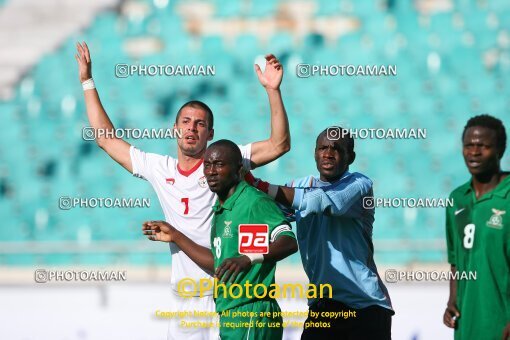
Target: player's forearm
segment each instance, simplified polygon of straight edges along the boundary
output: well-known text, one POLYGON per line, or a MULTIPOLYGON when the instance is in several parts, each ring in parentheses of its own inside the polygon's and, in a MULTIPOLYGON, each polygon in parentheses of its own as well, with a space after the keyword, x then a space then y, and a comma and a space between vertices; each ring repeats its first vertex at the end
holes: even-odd
POLYGON ((173 241, 180 249, 198 265, 205 270, 210 273, 214 273, 214 261, 211 249, 199 245, 194 242, 182 233, 177 231, 173 241))
POLYGON ((295 189, 291 187, 279 186, 278 189, 275 199, 278 202, 286 207, 291 207, 294 199, 295 189))
POLYGON ((271 113, 271 131, 270 140, 278 157, 289 151, 291 146, 290 132, 288 118, 283 102, 280 90, 278 89, 267 89, 267 93, 269 101, 271 113))
POLYGON ((282 235, 276 239, 276 241, 270 244, 268 254, 264 254, 264 262, 270 261, 275 262, 279 261, 289 256, 298 251, 298 247, 297 243, 295 239, 291 237, 286 235, 282 235))
POLYGON ((450 294, 449 295, 448 304, 451 304, 456 305, 457 301, 457 281, 455 280, 456 274, 456 267, 453 265, 451 265, 451 271, 452 273, 449 284, 449 290, 450 294))
MULTIPOLYGON (((96 89, 85 90, 84 93, 87 115, 90 125, 93 128, 97 131, 97 129, 110 130, 114 129, 113 123, 112 123, 103 107, 96 89)), ((105 136, 100 136, 96 135, 96 141, 99 146, 103 147, 106 141, 105 136)))
POLYGON ((288 119, 279 90, 271 89, 267 89, 271 111, 271 128, 270 137, 265 140, 253 143, 251 150, 251 165, 252 169, 269 163, 280 157, 285 153, 290 150, 290 136, 288 119))
POLYGON ((372 183, 368 178, 351 176, 351 178, 319 188, 298 188, 294 190, 294 198, 292 204, 292 209, 300 211, 302 217, 312 214, 324 214, 330 216, 340 216, 347 215, 350 217, 358 217, 363 212, 359 209, 355 209, 361 206, 363 198, 373 196, 372 183), (352 209, 353 205, 356 208, 352 209))
POLYGON ((115 137, 114 127, 103 107, 101 103, 96 89, 85 90, 84 93, 88 119, 91 126, 96 131, 95 136, 96 143, 113 159, 131 173, 133 172, 130 154, 130 144, 122 139, 115 137))
POLYGON ((248 172, 244 178, 247 183, 262 191, 267 194, 272 198, 286 207, 291 207, 294 197, 295 188, 275 185, 263 180, 259 178, 255 178, 251 172, 248 172))

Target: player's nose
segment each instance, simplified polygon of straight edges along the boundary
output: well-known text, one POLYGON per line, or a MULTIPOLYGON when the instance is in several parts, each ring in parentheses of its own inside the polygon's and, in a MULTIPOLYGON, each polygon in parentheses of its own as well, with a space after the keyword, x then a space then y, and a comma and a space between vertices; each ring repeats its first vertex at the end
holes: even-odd
POLYGON ((323 154, 323 158, 330 160, 328 159, 334 159, 334 153, 332 149, 329 148, 325 150, 323 154))
POLYGON ((211 165, 204 169, 204 174, 208 177, 212 176, 217 175, 217 169, 215 165, 211 165))
POLYGON ((197 132, 198 130, 198 126, 199 122, 197 121, 193 123, 191 127, 192 130, 190 131, 197 132))
POLYGON ((473 147, 469 149, 469 152, 468 150, 470 156, 476 156, 481 154, 481 148, 478 146, 473 146, 473 147))

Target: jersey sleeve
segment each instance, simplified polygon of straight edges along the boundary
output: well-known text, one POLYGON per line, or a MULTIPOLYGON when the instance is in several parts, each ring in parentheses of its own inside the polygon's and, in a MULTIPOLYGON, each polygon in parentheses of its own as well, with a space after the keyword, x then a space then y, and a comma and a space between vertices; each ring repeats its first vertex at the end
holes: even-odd
POLYGON ((446 210, 446 235, 447 255, 448 263, 455 266, 456 264, 455 252, 454 227, 453 221, 452 214, 454 208, 452 207, 447 207, 446 210))
MULTIPOLYGON (((244 177, 245 181, 250 185, 267 194, 269 187, 272 184, 259 178, 255 178, 251 172, 252 171, 248 171, 244 177)), ((295 212, 294 210, 283 205, 276 201, 275 202, 278 207, 283 213, 285 217, 288 222, 295 222, 295 212)), ((293 180, 285 185, 287 187, 292 187, 293 180)))
POLYGON ((362 198, 366 196, 370 196, 372 192, 372 181, 368 178, 360 174, 353 174, 348 180, 342 180, 335 184, 319 188, 296 188, 292 208, 300 212, 302 217, 312 214, 318 214, 323 213, 326 215, 337 216, 348 215, 354 217, 363 213, 362 198))
POLYGON ((238 145, 239 149, 240 149, 243 160, 243 168, 247 171, 251 170, 251 153, 252 143, 245 145, 238 145))
POLYGON ((134 176, 147 180, 151 182, 153 178, 153 172, 157 167, 156 165, 163 161, 166 156, 164 156, 152 153, 146 153, 140 150, 133 146, 130 146, 130 155, 132 166, 134 176))
POLYGON ((286 219, 282 212, 271 198, 268 196, 257 199, 252 206, 250 214, 250 219, 251 223, 262 224, 268 224, 269 228, 269 235, 270 243, 274 242, 279 237, 284 235, 296 238, 289 223, 286 219))

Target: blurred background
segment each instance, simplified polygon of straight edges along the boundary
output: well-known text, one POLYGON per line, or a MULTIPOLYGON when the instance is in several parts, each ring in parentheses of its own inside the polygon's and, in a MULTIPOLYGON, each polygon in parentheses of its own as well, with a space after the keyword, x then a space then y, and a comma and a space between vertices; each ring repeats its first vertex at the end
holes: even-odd
MULTIPOLYGON (((284 64, 285 74, 281 88, 292 132, 292 150, 276 161, 255 171, 256 176, 277 183, 316 173, 313 152, 316 135, 331 124, 354 128, 390 128, 427 129, 426 140, 365 139, 354 142, 357 158, 351 169, 368 175, 374 182, 374 194, 381 197, 446 198, 452 190, 470 179, 461 155, 461 131, 469 118, 486 112, 503 120, 508 134, 510 123, 510 4, 506 1, 445 0, 411 1, 407 0, 203 1, 142 0, 138 1, 100 0, 77 2, 69 0, 0 0, 0 156, 0 329, 1 339, 166 339, 166 320, 154 318, 155 309, 168 310, 170 262, 167 245, 148 242, 139 231, 143 220, 164 219, 158 200, 149 183, 131 176, 92 141, 83 141, 82 128, 88 125, 75 57, 75 42, 87 41, 91 52, 94 79, 104 107, 117 128, 171 128, 178 108, 192 98, 209 104, 215 115, 215 138, 229 138, 242 145, 269 137, 269 104, 253 70, 254 63, 264 64, 263 55, 273 52, 284 64), (34 270, 39 269, 126 269, 128 281, 113 283, 35 283, 34 270), (397 65, 397 76, 297 78, 296 67, 299 63, 330 65, 397 65), (216 75, 204 77, 132 76, 124 79, 115 77, 115 64, 215 65, 216 75), (151 208, 79 208, 59 210, 60 197, 150 197, 151 208)), ((413 270, 448 270, 444 232, 444 209, 377 208, 374 229, 375 258, 382 278, 386 269, 413 270)), ((441 323, 448 294, 448 282, 387 283, 396 313, 393 322, 393 339, 450 339, 454 334, 441 323)), ((298 254, 279 264, 278 281, 307 281, 298 254)), ((175 140, 127 140, 144 151, 177 156, 175 140)), ((306 310, 306 301, 280 300, 283 310, 306 310)), ((298 338, 302 329, 286 329, 285 339, 298 338)), ((502 169, 509 170, 508 152, 502 162, 502 169)))

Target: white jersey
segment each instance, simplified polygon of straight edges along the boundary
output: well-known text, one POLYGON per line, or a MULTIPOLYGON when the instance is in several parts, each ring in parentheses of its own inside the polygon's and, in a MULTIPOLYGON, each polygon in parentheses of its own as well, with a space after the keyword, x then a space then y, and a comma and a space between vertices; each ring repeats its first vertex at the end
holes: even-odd
MULTIPOLYGON (((150 182, 157 195, 165 216, 166 221, 189 238, 199 245, 210 248, 210 235, 213 213, 212 208, 216 199, 216 194, 210 191, 203 170, 203 159, 187 172, 180 169, 176 158, 141 151, 131 145, 130 154, 134 176, 142 178, 150 182)), ((190 278, 197 282, 201 279, 211 279, 210 275, 196 264, 174 243, 169 243, 172 258, 171 287, 177 292, 177 284, 181 279, 190 278)), ((244 146, 239 145, 243 159, 243 168, 250 170, 251 144, 244 146)))

